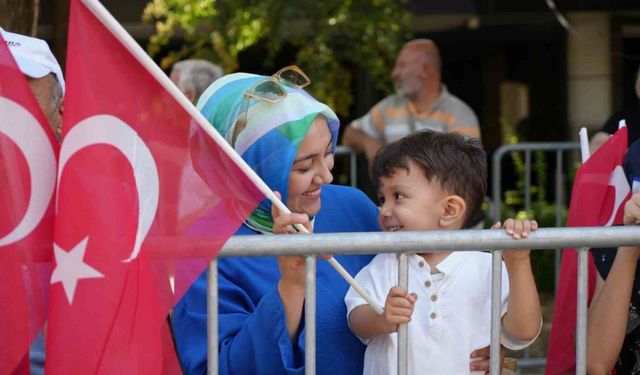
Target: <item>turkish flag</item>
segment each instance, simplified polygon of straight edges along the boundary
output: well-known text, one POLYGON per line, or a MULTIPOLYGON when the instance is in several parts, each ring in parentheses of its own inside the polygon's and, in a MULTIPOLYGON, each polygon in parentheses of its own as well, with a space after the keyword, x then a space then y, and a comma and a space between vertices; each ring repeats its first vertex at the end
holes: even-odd
POLYGON ((58 145, 53 133, 27 83, 26 79, 17 66, 0 33, 0 124, 0 212, 0 274, 2 278, 0 285, 0 337, 0 374, 12 373, 21 360, 26 359, 19 372, 26 372, 28 361, 26 355, 31 342, 42 328, 47 314, 48 279, 51 272, 51 256, 53 235, 55 176, 57 161, 58 145))
POLYGON ((71 5, 67 61, 67 90, 58 175, 58 189, 54 252, 55 264, 51 279, 46 370, 50 374, 92 373, 109 374, 150 374, 179 372, 167 321, 168 312, 264 196, 219 146, 195 122, 185 110, 81 0, 72 0, 71 5))
MULTIPOLYGON (((572 227, 599 226, 608 226, 622 223, 624 203, 630 197, 630 188, 623 169, 623 163, 627 148, 627 127, 622 127, 578 169, 572 191, 567 226, 572 227)), ((575 249, 570 248, 563 251, 555 302, 552 326, 547 356, 546 374, 562 374, 575 372, 575 343, 577 292, 577 253, 575 249)), ((597 272, 592 255, 589 253, 588 303, 590 303, 594 292, 597 272)))
POLYGON ((0 274, 2 278, 0 289, 0 375, 13 372, 21 360, 25 361, 18 372, 25 372, 28 368, 27 354, 30 343, 42 328, 47 312, 48 278, 51 271, 51 259, 54 212, 53 207, 58 146, 53 133, 27 83, 26 79, 17 66, 0 33, 0 119, 0 208, 0 274))

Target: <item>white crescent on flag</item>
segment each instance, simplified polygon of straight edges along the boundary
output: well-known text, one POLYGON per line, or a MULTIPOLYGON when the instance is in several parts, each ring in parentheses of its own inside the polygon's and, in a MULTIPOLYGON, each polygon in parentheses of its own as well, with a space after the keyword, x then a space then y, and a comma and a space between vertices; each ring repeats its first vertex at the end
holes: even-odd
POLYGON ((612 212, 610 217, 605 226, 611 226, 615 219, 617 213, 620 207, 624 200, 631 191, 629 185, 627 181, 626 175, 622 166, 617 165, 612 172, 609 180, 608 185, 613 187, 615 192, 614 204, 612 212))
POLYGON ((104 144, 111 145, 120 151, 127 159, 132 167, 135 179, 139 210, 137 231, 133 249, 129 258, 123 261, 129 262, 135 259, 139 254, 143 242, 149 230, 155 216, 158 207, 159 193, 159 177, 157 167, 150 151, 144 142, 130 126, 115 116, 109 115, 96 115, 83 120, 76 125, 66 134, 60 150, 60 166, 58 174, 58 183, 67 162, 75 153, 90 145, 104 144))
POLYGON ((12 231, 0 238, 0 247, 19 241, 31 233, 40 222, 48 207, 54 192, 56 164, 55 155, 52 145, 44 129, 33 115, 21 105, 4 97, 0 97, 0 111, 4 117, 0 124, 0 131, 15 143, 22 153, 28 166, 31 185, 31 189, 27 209, 22 219, 12 231))

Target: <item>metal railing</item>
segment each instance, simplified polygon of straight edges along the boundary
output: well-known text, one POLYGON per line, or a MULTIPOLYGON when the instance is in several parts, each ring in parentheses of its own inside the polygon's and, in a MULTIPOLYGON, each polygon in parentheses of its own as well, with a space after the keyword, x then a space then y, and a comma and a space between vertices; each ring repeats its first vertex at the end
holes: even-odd
MULTIPOLYGON (((564 154, 571 152, 576 152, 580 150, 580 144, 577 142, 542 142, 538 143, 520 143, 500 146, 494 153, 492 159, 492 219, 496 221, 501 220, 502 194, 502 163, 505 156, 510 155, 514 152, 519 152, 524 153, 524 210, 528 212, 531 208, 531 181, 532 167, 531 156, 532 152, 541 151, 548 153, 555 153, 554 196, 555 194, 555 226, 558 227, 562 225, 561 218, 561 210, 565 206, 564 197, 566 192, 565 187, 567 180, 567 174, 565 170, 565 161, 564 154)), ((560 261, 559 252, 556 252, 556 280, 560 261)))
MULTIPOLYGON (((307 257, 305 315, 305 375, 315 375, 315 291, 316 286, 315 269, 316 255, 329 253, 337 254, 408 253, 412 252, 492 250, 494 263, 492 279, 491 370, 492 375, 499 374, 499 349, 501 282, 501 250, 518 248, 551 249, 566 247, 576 247, 579 253, 578 282, 577 334, 576 345, 577 361, 576 374, 586 374, 587 259, 589 247, 640 246, 640 227, 626 227, 548 228, 539 229, 526 239, 514 240, 499 230, 469 230, 455 231, 344 233, 276 236, 234 236, 225 245, 218 256, 225 257, 296 255, 307 257)), ((217 262, 213 261, 209 269, 208 333, 209 345, 208 358, 209 374, 217 374, 218 365, 217 326, 217 262)), ((406 353, 406 327, 399 330, 399 348, 398 375, 405 375, 407 370, 406 353)), ((407 262, 400 262, 401 275, 407 275, 407 262)), ((403 276, 400 287, 407 288, 407 279, 403 276)))

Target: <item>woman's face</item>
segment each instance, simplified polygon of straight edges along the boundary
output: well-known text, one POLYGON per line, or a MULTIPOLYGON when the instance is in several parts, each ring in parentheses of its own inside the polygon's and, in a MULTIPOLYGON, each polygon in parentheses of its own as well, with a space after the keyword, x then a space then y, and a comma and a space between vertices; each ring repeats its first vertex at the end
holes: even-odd
POLYGON ((320 190, 323 185, 331 183, 333 179, 331 172, 334 164, 334 156, 332 152, 332 138, 326 121, 323 116, 318 116, 313 122, 301 144, 296 155, 289 178, 287 204, 291 211, 297 213, 305 213, 310 216, 315 216, 320 209, 320 190))

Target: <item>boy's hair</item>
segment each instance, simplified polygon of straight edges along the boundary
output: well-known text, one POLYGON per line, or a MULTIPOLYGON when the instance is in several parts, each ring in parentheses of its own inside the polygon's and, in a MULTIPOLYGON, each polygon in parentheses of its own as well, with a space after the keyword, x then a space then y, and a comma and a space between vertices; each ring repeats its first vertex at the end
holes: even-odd
POLYGON ((373 184, 379 189, 380 177, 389 177, 398 169, 408 170, 410 159, 421 166, 424 171, 426 179, 430 182, 435 178, 448 194, 454 194, 459 196, 465 201, 467 208, 464 220, 464 227, 468 225, 468 220, 479 210, 484 200, 487 188, 487 170, 486 155, 479 139, 466 137, 458 133, 438 133, 431 131, 419 131, 386 145, 377 153, 371 166, 371 176, 373 184))

